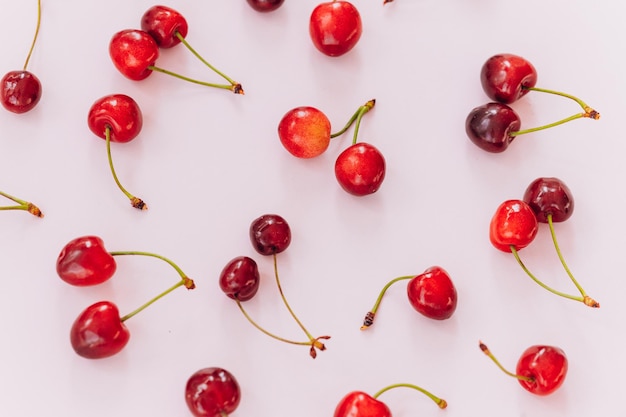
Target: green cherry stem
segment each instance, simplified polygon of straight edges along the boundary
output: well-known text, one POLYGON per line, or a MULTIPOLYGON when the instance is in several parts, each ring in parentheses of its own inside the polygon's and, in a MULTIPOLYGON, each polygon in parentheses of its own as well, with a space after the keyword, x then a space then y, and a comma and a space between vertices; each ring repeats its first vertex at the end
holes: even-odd
POLYGON ((373 108, 375 105, 375 98, 367 102, 363 105, 359 107, 346 124, 341 130, 335 133, 331 134, 331 138, 337 137, 343 134, 356 122, 353 138, 353 144, 356 144, 357 140, 358 132, 363 115, 373 108))
POLYGON ((374 305, 370 311, 366 315, 363 321, 363 323, 360 329, 364 330, 368 328, 373 324, 376 314, 381 302, 383 297, 390 286, 399 281, 404 280, 415 278, 415 274, 410 276, 402 276, 394 279, 390 281, 384 286, 379 295, 374 305))
POLYGON ((37 5, 37 19, 36 28, 33 40, 30 47, 28 54, 23 67, 23 70, 26 71, 28 65, 37 40, 40 28, 41 22, 41 0, 38 0, 37 5))
POLYGON ((489 357, 505 374, 517 379, 529 382, 534 382, 535 380, 533 377, 520 375, 513 373, 509 371, 505 368, 503 366, 497 359, 490 351, 486 345, 481 341, 479 341, 479 347, 483 353, 489 357))
POLYGON ((111 147, 110 128, 108 125, 105 130, 105 137, 108 161, 114 180, 118 187, 127 197, 130 201, 132 206, 140 210, 147 210, 148 207, 143 200, 135 196, 126 190, 123 186, 119 180, 114 167, 111 152, 111 147))
POLYGON ((438 405, 440 409, 445 409, 447 406, 447 402, 443 399, 435 395, 428 391, 423 388, 413 384, 407 383, 396 383, 398 384, 393 384, 386 387, 380 390, 372 396, 376 400, 380 395, 389 390, 400 387, 404 387, 413 389, 418 391, 426 395, 438 405))
POLYGON ((0 190, 0 195, 18 204, 17 205, 7 206, 0 206, 0 210, 22 210, 27 211, 35 216, 40 218, 45 217, 41 211, 37 206, 32 203, 18 198, 1 191, 0 190))
POLYGON ((192 289, 186 286, 190 283, 188 278, 183 278, 177 283, 158 295, 142 305, 133 311, 127 314, 119 319, 123 322, 129 319, 142 311, 151 305, 158 300, 162 298, 179 287, 184 286, 190 289, 192 289))
POLYGON ((228 84, 226 85, 206 82, 190 78, 182 75, 159 67, 153 66, 148 66, 148 69, 154 71, 163 73, 177 78, 182 80, 201 85, 216 88, 229 90, 236 94, 243 94, 243 90, 240 85, 232 86, 234 85, 228 84))

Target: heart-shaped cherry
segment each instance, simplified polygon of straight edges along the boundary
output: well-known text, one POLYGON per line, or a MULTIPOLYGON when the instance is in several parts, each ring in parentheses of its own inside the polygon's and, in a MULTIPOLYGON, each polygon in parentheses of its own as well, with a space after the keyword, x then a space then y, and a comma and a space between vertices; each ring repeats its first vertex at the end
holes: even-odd
POLYGON ((90 359, 98 359, 113 356, 122 350, 128 342, 130 337, 130 333, 120 317, 119 310, 117 306, 113 303, 108 301, 102 301, 91 305, 84 310, 76 319, 71 327, 70 336, 71 344, 75 352, 80 356, 90 359))
POLYGON ((23 210, 28 212, 34 215, 34 216, 42 218, 44 215, 42 211, 36 205, 31 202, 24 200, 1 191, 0 190, 0 195, 16 203, 15 205, 5 206, 0 206, 0 211, 7 210, 23 210))
POLYGON ((309 33, 315 47, 324 54, 331 57, 337 57, 343 55, 353 49, 361 37, 362 31, 362 24, 361 17, 356 7, 351 2, 340 0, 320 2, 314 9, 311 14, 309 24, 309 33))
POLYGON ((434 266, 427 269, 422 273, 418 275, 401 276, 390 281, 385 285, 378 297, 374 306, 366 315, 361 328, 362 330, 366 329, 373 324, 374 319, 383 297, 389 287, 395 283, 400 281, 409 280, 407 284, 407 295, 410 303, 414 309, 426 317, 437 320, 444 320, 450 318, 456 310, 457 302, 457 291, 449 275, 446 270, 439 266, 434 266))
POLYGON ((492 102, 474 108, 469 114, 466 120, 465 126, 467 135, 472 142, 483 150, 494 153, 504 152, 516 136, 512 134, 520 130, 521 123, 520 118, 512 108, 504 104, 492 102))
POLYGON ((153 37, 155 41, 160 48, 170 48, 177 45, 181 42, 180 38, 186 38, 188 31, 188 25, 186 19, 177 11, 169 7, 159 5, 155 5, 147 10, 141 18, 141 29, 153 37))
POLYGON ((493 55, 484 63, 481 69, 480 76, 482 87, 489 98, 502 103, 509 104, 514 102, 529 92, 529 88, 534 87, 537 81, 537 71, 529 61, 522 57, 508 53, 493 55))
POLYGON ((262 13, 269 12, 273 11, 279 8, 284 2, 284 0, 247 0, 247 3, 255 10, 262 13))
POLYGON ((241 301, 248 301, 256 295, 260 284, 260 276, 256 262, 252 258, 245 256, 238 256, 230 261, 223 269, 220 275, 219 283, 221 290, 229 297, 241 301))
POLYGON ((563 350, 558 347, 546 345, 535 345, 528 348, 523 352, 518 361, 516 369, 516 373, 509 372, 504 368, 490 351, 484 343, 480 342, 479 347, 500 369, 508 375, 517 379, 522 387, 531 393, 542 396, 551 394, 561 387, 567 374, 568 368, 568 360, 563 350))
POLYGON ((109 54, 115 66, 123 75, 132 80, 138 81, 147 78, 153 72, 155 63, 159 55, 159 48, 153 37, 143 30, 127 29, 118 32, 113 35, 109 44, 109 54))
POLYGON ((289 153, 299 158, 312 158, 320 155, 328 148, 331 137, 331 124, 327 116, 317 108, 309 106, 301 106, 289 110, 281 119, 278 126, 278 133, 281 143, 289 153))
POLYGON ((209 367, 198 370, 188 379, 185 389, 185 399, 189 409, 194 417, 225 417, 236 410, 241 400, 241 392, 239 384, 235 377, 228 371, 219 367, 209 367))
POLYGON ((507 252, 519 251, 529 245, 535 239, 538 229, 537 220, 532 209, 522 200, 511 199, 505 201, 499 205, 491 219, 489 233, 490 240, 493 246, 502 251, 507 252))
POLYGON ((56 264, 56 269, 59 276, 63 281, 75 286, 88 286, 101 284, 111 278, 117 269, 117 265, 114 258, 106 249, 103 241, 100 237, 94 236, 83 236, 72 240, 65 245, 58 256, 56 264))

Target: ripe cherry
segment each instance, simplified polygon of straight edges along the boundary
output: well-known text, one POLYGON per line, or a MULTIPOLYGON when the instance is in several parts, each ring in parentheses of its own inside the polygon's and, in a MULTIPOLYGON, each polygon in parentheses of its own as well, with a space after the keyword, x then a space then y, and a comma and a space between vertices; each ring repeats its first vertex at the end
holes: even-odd
POLYGON ((502 251, 507 252, 519 251, 529 245, 535 239, 538 229, 537 220, 530 206, 521 200, 507 200, 499 205, 491 219, 489 233, 490 240, 493 246, 502 251))
POLYGON ((111 39, 109 46, 109 54, 115 66, 123 75, 132 80, 138 81, 146 78, 151 75, 154 69, 154 65, 159 55, 159 50, 154 38, 144 31, 132 29, 127 29, 115 33, 111 39))
POLYGON ((231 260, 223 269, 220 275, 219 283, 221 290, 229 297, 241 301, 248 301, 256 295, 260 284, 260 277, 257 264, 253 259, 246 256, 240 256, 231 260))
POLYGON ((148 9, 141 18, 141 29, 149 34, 160 48, 170 48, 177 45, 181 42, 181 38, 186 38, 188 31, 188 25, 186 19, 177 11, 169 7, 157 5, 148 9))
POLYGON ((15 205, 5 206, 0 206, 0 211, 7 210, 23 210, 28 212, 34 215, 34 216, 42 218, 44 215, 42 211, 36 205, 31 202, 21 199, 6 193, 0 190, 0 195, 16 203, 15 205))
POLYGON ((249 231, 251 242, 256 251, 261 254, 266 256, 273 255, 280 253, 287 249, 291 242, 291 230, 289 225, 284 218, 276 214, 266 214, 257 218, 251 223, 249 231))
POLYGON ((120 317, 118 308, 114 303, 107 301, 102 301, 91 305, 84 310, 76 319, 71 328, 70 336, 71 344, 74 350, 78 355, 88 359, 97 359, 109 357, 118 353, 125 347, 128 342, 130 337, 130 333, 120 317))
POLYGON ((316 108, 309 106, 301 106, 290 110, 286 113, 280 121, 278 127, 278 135, 283 146, 293 155, 300 158, 313 158, 323 153, 328 148, 331 137, 331 124, 327 116, 321 111, 316 108))
POLYGON ((521 122, 519 117, 515 111, 510 107, 504 104, 498 103, 488 103, 472 109, 467 118, 465 124, 466 132, 470 140, 480 148, 489 152, 496 153, 503 152, 515 138, 514 133, 520 130, 521 122))
POLYGON ((238 382, 230 372, 222 368, 216 367, 202 368, 196 372, 188 379, 185 389, 185 399, 190 411, 194 417, 225 417, 236 410, 241 400, 241 390, 238 382))
POLYGON ((284 2, 284 0, 247 0, 248 4, 255 10, 259 12, 270 12, 275 10, 279 8, 284 2))
POLYGON ((422 273, 418 275, 401 276, 390 281, 386 284, 378 297, 374 306, 366 315, 361 329, 363 330, 372 325, 377 311, 384 295, 389 287, 398 281, 409 280, 407 286, 407 295, 410 303, 416 311, 429 318, 437 320, 444 320, 450 318, 456 310, 457 302, 457 294, 456 289, 448 273, 442 267, 434 266, 427 269, 422 273))
POLYGON ((518 361, 515 374, 508 371, 501 365, 489 350, 486 345, 480 342, 479 347, 500 369, 508 375, 517 379, 522 387, 531 393, 542 396, 551 394, 561 387, 567 374, 568 368, 568 360, 563 350, 555 346, 541 345, 535 345, 530 347, 523 352, 518 361))
POLYGON ((349 193, 356 196, 363 196, 375 193, 380 187, 385 177, 386 169, 386 165, 385 160, 381 152, 375 147, 368 143, 355 143, 343 151, 338 157, 335 164, 335 173, 337 180, 343 189, 349 193))
POLYGON ((321 2, 314 9, 311 14, 309 24, 309 33, 315 47, 321 52, 328 56, 335 57, 343 55, 351 50, 356 45, 360 38, 362 33, 362 23, 360 15, 358 11, 354 5, 347 1, 339 0, 321 2))
POLYGON ((115 272, 117 267, 114 257, 106 250, 103 240, 99 237, 95 236, 83 236, 72 240, 65 245, 58 256, 56 264, 56 269, 59 276, 62 280, 72 285, 79 286, 88 286, 101 284, 111 278, 115 272))
POLYGON ((480 76, 482 87, 489 98, 501 103, 509 104, 514 102, 529 92, 529 88, 534 87, 537 81, 537 72, 533 65, 527 60, 519 56, 507 53, 493 55, 484 63, 481 69, 480 76))

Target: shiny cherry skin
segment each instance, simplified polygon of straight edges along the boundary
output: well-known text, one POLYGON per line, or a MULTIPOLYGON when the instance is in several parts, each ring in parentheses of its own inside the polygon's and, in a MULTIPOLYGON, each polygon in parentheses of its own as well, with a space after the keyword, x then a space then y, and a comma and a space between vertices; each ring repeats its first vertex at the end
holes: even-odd
POLYGON ((157 45, 161 48, 170 48, 179 44, 181 41, 176 35, 178 32, 184 39, 187 35, 188 31, 188 25, 186 19, 177 11, 169 7, 159 5, 155 5, 147 10, 142 17, 141 22, 141 29, 153 37, 157 45))
POLYGON ((143 123, 143 118, 141 110, 135 100, 128 96, 123 94, 113 94, 102 97, 94 102, 88 113, 88 125, 90 129, 96 136, 105 139, 107 126, 110 130, 110 138, 111 142, 116 142, 123 143, 131 141, 140 133, 143 123))
POLYGON ((381 152, 371 144, 361 142, 350 146, 343 151, 338 157, 335 164, 335 175, 337 180, 343 189, 349 193, 356 196, 363 196, 375 193, 380 187, 385 177, 386 171, 386 162, 381 152))
POLYGON ((554 177, 541 177, 534 180, 527 188, 522 199, 533 209, 539 223, 548 223, 547 215, 552 215, 552 221, 556 223, 565 221, 570 218, 573 213, 574 205, 574 201, 572 193, 565 183, 559 179, 554 177))
POLYGON ((391 412, 387 405, 364 392, 360 391, 353 391, 346 395, 338 404, 335 410, 333 417, 392 417, 391 412))
POLYGON ((316 108, 308 106, 302 106, 289 110, 280 121, 278 127, 278 134, 281 142, 285 149, 293 155, 299 158, 313 158, 325 152, 329 145, 331 133, 331 125, 329 120, 325 114, 316 108))
POLYGON ((125 324, 121 321, 118 308, 114 303, 107 301, 100 301, 86 308, 76 319, 71 327, 70 336, 71 345, 76 353, 80 356, 89 359, 99 359, 109 357, 118 353, 125 347, 129 340, 130 334, 125 324))
POLYGON ((31 110, 37 105, 40 100, 42 91, 41 83, 37 77, 31 72, 23 70, 11 71, 6 74, 0 82, 0 88, 1 102, 5 109, 11 112, 19 114, 27 112, 31 110))
POLYGON ((454 285, 448 273, 442 268, 438 266, 433 266, 410 280, 407 286, 407 293, 410 303, 416 311, 431 319, 440 320, 444 320, 450 318, 456 310, 457 302, 457 293, 454 285))
POLYGON ((538 223, 535 214, 529 205, 522 200, 507 200, 498 206, 491 220, 490 224, 489 235, 492 245, 498 249, 505 252, 511 252, 511 245, 518 251, 529 245, 535 239, 538 229, 538 223))
POLYGON ((189 409, 194 417, 225 417, 236 410, 241 400, 241 390, 238 382, 230 372, 222 368, 216 367, 208 367, 197 371, 188 379, 185 389, 185 399, 189 409))
POLYGON ((244 256, 240 256, 231 260, 223 269, 220 274, 219 283, 221 290, 229 297, 241 301, 247 301, 254 297, 258 290, 260 283, 260 276, 256 262, 251 258, 244 256))
POLYGON ((116 68, 126 77, 132 80, 138 81, 146 78, 153 72, 150 67, 154 65, 159 56, 159 49, 156 42, 153 37, 143 30, 127 29, 115 33, 111 39, 109 46, 109 54, 116 68))
POLYGON ((362 21, 359 13, 355 6, 347 1, 337 0, 323 2, 317 5, 311 13, 309 24, 309 33, 314 45, 319 51, 328 56, 337 57, 345 54, 354 48, 361 36, 362 32, 362 21))
POLYGON ((501 103, 509 104, 514 102, 529 92, 527 88, 534 87, 537 81, 537 73, 533 65, 525 59, 516 55, 506 53, 492 56, 482 65, 480 76, 482 87, 489 98, 501 103))
POLYGON ((549 395, 559 388, 563 383, 567 374, 568 368, 568 360, 563 350, 557 347, 542 345, 536 345, 530 347, 524 351, 517 363, 516 374, 532 378, 532 381, 518 380, 525 389, 534 394, 542 396, 549 395))
POLYGON ((283 217, 275 214, 265 214, 255 219, 251 224, 249 231, 251 242, 256 251, 261 254, 267 256, 280 253, 287 249, 291 241, 291 230, 289 225, 283 217))
POLYGON ((284 2, 284 0, 247 0, 248 4, 255 10, 262 13, 269 12, 273 11, 279 8, 284 2))
POLYGON ((477 107, 472 110, 467 117, 465 125, 466 129, 466 133, 471 141, 483 150, 493 153, 499 153, 505 151, 515 137, 511 135, 511 132, 515 132, 520 130, 521 124, 520 118, 512 108, 504 104, 491 102, 477 107))
POLYGON ((58 256, 56 263, 56 269, 59 276, 63 281, 75 286, 89 286, 101 284, 111 278, 114 274, 116 270, 116 263, 114 258, 106 249, 103 241, 100 237, 94 236, 83 236, 72 240, 65 245, 58 256))

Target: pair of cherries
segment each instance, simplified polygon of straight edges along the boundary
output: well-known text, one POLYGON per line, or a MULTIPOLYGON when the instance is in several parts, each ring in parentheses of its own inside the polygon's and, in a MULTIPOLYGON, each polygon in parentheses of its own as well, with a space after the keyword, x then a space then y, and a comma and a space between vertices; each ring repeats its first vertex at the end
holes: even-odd
POLYGON ((324 351, 326 347, 322 341, 331 338, 327 336, 313 337, 295 314, 284 294, 279 277, 277 263, 277 254, 284 252, 289 246, 291 242, 291 229, 288 223, 282 216, 275 214, 265 214, 252 221, 249 230, 249 236, 253 247, 260 255, 273 257, 275 280, 279 293, 284 304, 290 314, 307 337, 307 341, 295 341, 278 336, 268 331, 254 321, 246 311, 242 303, 251 299, 256 295, 260 285, 260 276, 257 263, 251 258, 247 256, 238 256, 229 261, 220 273, 219 280, 219 285, 222 291, 230 298, 235 300, 240 310, 251 324, 263 333, 272 338, 290 344, 308 346, 311 358, 317 357, 317 350, 324 351))
POLYGON ((110 252, 106 250, 103 240, 97 236, 88 235, 76 238, 67 243, 60 252, 56 262, 56 272, 64 282, 74 286, 81 287, 98 285, 107 281, 116 273, 117 265, 114 256, 133 255, 152 257, 162 260, 171 266, 181 278, 177 283, 131 312, 122 317, 116 304, 110 301, 99 301, 89 306, 81 312, 72 325, 70 332, 70 341, 74 350, 79 356, 90 359, 98 359, 112 356, 120 352, 128 344, 130 333, 125 323, 129 319, 180 286, 189 289, 195 288, 194 281, 187 276, 176 264, 167 258, 150 252, 134 251, 122 251, 110 252))
POLYGON ((467 135, 472 142, 483 150, 494 153, 499 153, 505 151, 514 139, 518 136, 556 126, 576 119, 583 118, 600 119, 600 114, 578 98, 562 92, 536 87, 537 77, 537 72, 534 66, 524 58, 513 54, 505 53, 492 56, 483 64, 480 73, 481 84, 486 95, 493 101, 472 109, 466 119, 465 126, 467 135), (568 98, 576 102, 584 111, 550 124, 537 127, 521 130, 521 118, 509 104, 516 102, 531 91, 542 92, 568 98))
POLYGON ((331 133, 331 124, 327 116, 317 108, 309 106, 302 106, 291 109, 283 116, 278 125, 278 136, 285 149, 291 154, 299 158, 308 159, 316 157, 325 152, 329 146, 330 140, 343 134, 354 124, 355 125, 352 144, 341 152, 336 160, 334 169, 336 178, 341 187, 350 194, 357 196, 363 196, 375 193, 380 187, 385 177, 386 165, 383 155, 376 147, 366 142, 357 142, 361 118, 374 107, 376 101, 372 99, 358 108, 343 128, 335 133, 331 133))

